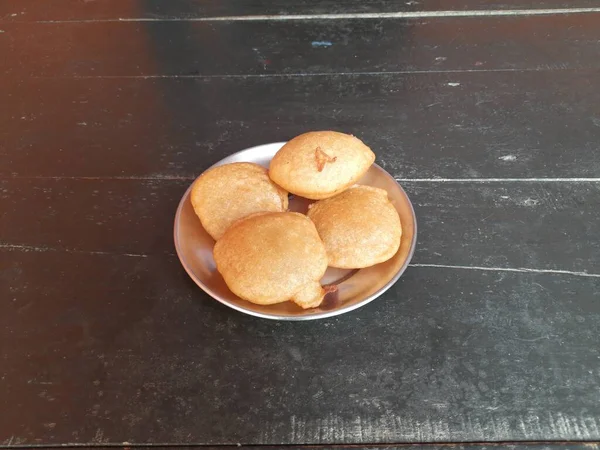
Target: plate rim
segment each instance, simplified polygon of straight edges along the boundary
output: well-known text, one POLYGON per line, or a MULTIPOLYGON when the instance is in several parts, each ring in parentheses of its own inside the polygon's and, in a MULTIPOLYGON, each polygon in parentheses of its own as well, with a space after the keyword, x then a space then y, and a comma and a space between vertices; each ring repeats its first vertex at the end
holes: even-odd
POLYGON ((178 204, 175 215, 173 229, 173 234, 175 249, 180 263, 188 275, 210 298, 239 312, 263 319, 285 321, 303 321, 329 318, 353 311, 375 300, 392 287, 404 273, 410 264, 416 248, 418 229, 414 207, 407 193, 393 176, 375 162, 373 164, 395 183, 407 200, 413 221, 413 233, 407 258, 394 276, 382 287, 364 299, 354 304, 329 311, 312 314, 293 316, 281 316, 273 314, 258 312, 229 302, 212 295, 202 281, 198 279, 188 266, 180 250, 181 243, 177 232, 182 210, 194 183, 203 173, 212 168, 221 165, 224 161, 241 153, 247 152, 262 147, 279 145, 283 146, 286 141, 261 144, 237 151, 221 159, 206 169, 192 181, 182 196, 178 204))

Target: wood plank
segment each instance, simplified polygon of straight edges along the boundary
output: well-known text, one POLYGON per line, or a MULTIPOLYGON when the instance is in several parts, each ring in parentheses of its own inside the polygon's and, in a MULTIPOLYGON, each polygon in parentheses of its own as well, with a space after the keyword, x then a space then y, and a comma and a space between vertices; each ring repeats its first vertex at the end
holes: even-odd
POLYGON ((591 68, 600 68, 600 14, 466 18, 436 18, 383 20, 379 19, 321 20, 302 22, 137 22, 43 24, 4 24, 1 38, 8 43, 8 51, 3 63, 4 72, 18 77, 39 76, 68 76, 226 75, 312 73, 453 71, 458 70, 478 71, 527 69, 532 70, 591 68))
POLYGON ((174 256, 137 257, 0 250, 0 291, 1 407, 11 413, 0 420, 0 442, 18 442, 22 444, 102 443, 291 444, 552 440, 598 440, 600 415, 600 332, 599 280, 555 274, 508 273, 412 267, 384 297, 346 316, 310 323, 277 323, 243 316, 208 298, 190 282, 174 256))
POLYGON ((0 108, 0 176, 14 176, 193 177, 213 163, 234 152, 254 145, 285 140, 310 129, 338 129, 360 136, 377 154, 379 164, 398 178, 464 178, 597 177, 600 171, 597 155, 600 138, 600 71, 566 71, 491 73, 438 73, 376 76, 366 75, 342 76, 266 77, 171 79, 41 79, 10 82, 0 94, 4 108, 0 108))
MULTIPOLYGON (((413 262, 419 264, 513 268, 529 268, 539 270, 563 270, 600 275, 600 229, 596 200, 600 194, 600 183, 577 182, 567 183, 520 182, 516 183, 408 183, 403 184, 414 204, 418 218, 419 240, 413 262)), ((0 245, 40 251, 51 249, 73 252, 106 252, 115 254, 174 255, 172 235, 173 219, 178 202, 191 180, 64 180, 0 180, 0 245)))
MULTIPOLYGON (((317 450, 321 449, 334 450, 435 450, 563 450, 567 448, 570 450, 596 450, 600 447, 600 443, 594 442, 570 442, 563 442, 535 443, 529 442, 503 443, 477 443, 459 444, 455 443, 437 444, 399 444, 357 445, 300 445, 284 446, 285 450, 317 450)), ((231 446, 202 446, 202 450, 236 450, 240 449, 265 450, 271 450, 273 446, 255 446, 233 445, 231 446)), ((173 448, 180 449, 191 450, 198 447, 181 445, 173 448)), ((107 450, 115 447, 94 446, 95 449, 102 450, 107 450)))
POLYGON ((370 13, 408 11, 469 10, 503 10, 557 8, 598 7, 597 0, 546 0, 542 1, 522 0, 449 0, 442 2, 438 0, 424 0, 401 2, 389 0, 346 0, 342 2, 331 0, 304 0, 298 1, 276 0, 269 1, 259 0, 147 0, 140 2, 129 0, 103 0, 99 1, 63 0, 55 0, 51 3, 32 0, 19 0, 19 2, 5 2, 0 5, 0 20, 7 21, 66 20, 78 20, 128 18, 188 18, 241 15, 284 14, 370 13))

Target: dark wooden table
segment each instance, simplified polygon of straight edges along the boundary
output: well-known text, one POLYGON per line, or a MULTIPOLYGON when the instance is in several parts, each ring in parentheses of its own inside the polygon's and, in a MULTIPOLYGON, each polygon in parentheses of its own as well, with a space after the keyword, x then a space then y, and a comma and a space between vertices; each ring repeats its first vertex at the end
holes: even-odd
POLYGON ((293 1, 277 0, 4 0, 0 4, 0 439, 2 446, 75 446, 188 445, 205 447, 394 449, 410 443, 419 448, 595 448, 600 428, 600 0, 411 0, 293 1), (415 204, 421 233, 413 263, 398 283, 380 299, 348 315, 310 323, 280 323, 252 318, 230 310, 203 294, 186 275, 173 252, 172 221, 179 198, 195 176, 225 155, 253 145, 284 140, 310 129, 339 129, 359 136, 377 152, 377 162, 401 181, 415 204))

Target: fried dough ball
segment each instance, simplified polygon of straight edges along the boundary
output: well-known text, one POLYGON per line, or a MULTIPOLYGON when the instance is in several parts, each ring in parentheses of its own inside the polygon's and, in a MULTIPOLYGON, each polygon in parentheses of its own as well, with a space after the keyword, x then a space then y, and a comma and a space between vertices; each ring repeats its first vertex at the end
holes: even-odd
POLYGON ((320 305, 326 292, 319 283, 327 268, 327 258, 325 248, 312 222, 304 215, 292 212, 258 213, 245 218, 232 225, 216 243, 213 254, 219 272, 223 277, 230 290, 239 297, 253 303, 264 305, 280 303, 290 300, 305 308, 312 308, 320 305))
POLYGON ((288 193, 271 181, 265 168, 257 164, 251 163, 232 163, 210 169, 204 173, 194 182, 191 193, 191 203, 204 228, 212 238, 218 240, 235 221, 254 213, 266 211, 277 212, 287 211, 288 205, 288 193))
POLYGON ((293 194, 310 199, 318 200, 336 195, 355 183, 369 168, 375 160, 375 154, 360 139, 347 134, 331 131, 317 131, 303 134, 292 139, 281 148, 272 159, 269 169, 269 175, 274 182, 293 194))
POLYGON ((378 188, 367 186, 355 186, 334 197, 314 203, 308 211, 308 216, 314 223, 321 238, 325 244, 329 265, 337 268, 354 269, 365 268, 386 261, 396 254, 400 246, 402 231, 400 219, 397 211, 388 198, 387 191, 378 188))

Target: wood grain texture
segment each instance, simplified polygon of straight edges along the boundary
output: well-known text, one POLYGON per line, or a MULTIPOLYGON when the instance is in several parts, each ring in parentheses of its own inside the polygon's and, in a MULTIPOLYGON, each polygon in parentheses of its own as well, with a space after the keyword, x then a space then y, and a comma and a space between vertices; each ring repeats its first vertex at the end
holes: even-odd
POLYGON ((254 145, 285 140, 312 129, 337 129, 357 135, 376 151, 378 163, 398 178, 478 178, 597 177, 600 171, 597 153, 600 137, 600 71, 546 71, 542 72, 328 76, 213 79, 126 79, 28 80, 11 82, 0 94, 4 108, 0 109, 0 176, 145 177, 194 177, 213 163, 234 152, 254 145))
MULTIPOLYGON (((562 449, 577 450, 595 450, 599 448, 600 444, 596 442, 559 442, 558 441, 545 443, 522 442, 510 443, 475 443, 461 444, 457 443, 435 444, 401 444, 345 445, 287 445, 279 448, 287 450, 318 450, 322 449, 333 450, 558 450, 562 449)), ((240 449, 265 450, 271 450, 273 446, 255 446, 233 445, 231 446, 201 446, 202 450, 236 450, 240 449)), ((183 446, 172 446, 176 449, 188 450, 197 449, 197 446, 183 446)), ((98 446, 94 446, 95 449, 102 450, 107 450, 115 447, 98 446)), ((129 446, 135 448, 135 444, 129 446)))
MULTIPOLYGON (((600 183, 580 182, 558 183, 523 182, 507 184, 499 182, 487 183, 452 183, 409 182, 403 183, 416 209, 419 228, 419 240, 413 263, 498 268, 527 268, 539 270, 563 270, 600 275, 600 230, 596 200, 600 194, 600 183)), ((0 181, 0 245, 33 252, 60 251, 90 253, 153 255, 174 255, 172 232, 174 212, 181 196, 192 180, 66 180, 14 179, 0 181)))
POLYGON ((317 14, 412 11, 465 10, 505 10, 557 8, 598 7, 597 0, 545 0, 541 1, 523 0, 424 0, 399 2, 390 0, 347 0, 343 2, 332 0, 306 0, 298 1, 276 0, 271 1, 257 0, 166 0, 55 0, 51 3, 32 0, 21 0, 17 2, 3 2, 0 6, 0 21, 79 20, 102 20, 120 18, 142 18, 161 19, 206 17, 240 15, 286 14, 317 14))
POLYGON ((8 44, 2 70, 15 77, 144 76, 247 75, 325 73, 447 71, 532 70, 600 68, 600 12, 596 14, 467 18, 378 19, 323 20, 292 22, 134 22, 43 24, 3 24, 0 38, 8 44))
POLYGON ((271 322, 237 314, 209 298, 192 284, 174 256, 141 257, 4 250, 0 250, 0 298, 4 299, 0 325, 2 408, 11 412, 0 420, 0 442, 41 443, 101 443, 298 444, 536 440, 598 440, 600 356, 598 279, 548 274, 523 274, 412 267, 391 290, 375 302, 347 316, 310 323, 271 322))
POLYGON ((259 1, 255 0, 23 0, 0 2, 0 218, 0 446, 189 444, 206 448, 292 448, 477 450, 502 449, 598 448, 600 437, 600 248, 597 200, 600 188, 600 28, 599 13, 468 17, 426 17, 360 20, 315 18, 282 22, 271 16, 259 22, 187 20, 224 16, 451 11, 600 7, 596 0, 448 0, 259 1), (177 202, 193 178, 222 157, 249 146, 288 139, 310 129, 337 129, 358 135, 376 151, 379 164, 402 182, 416 206, 420 239, 411 268, 383 297, 349 315, 311 323, 270 322, 238 314, 206 296, 186 275, 172 249, 172 222, 177 202))

